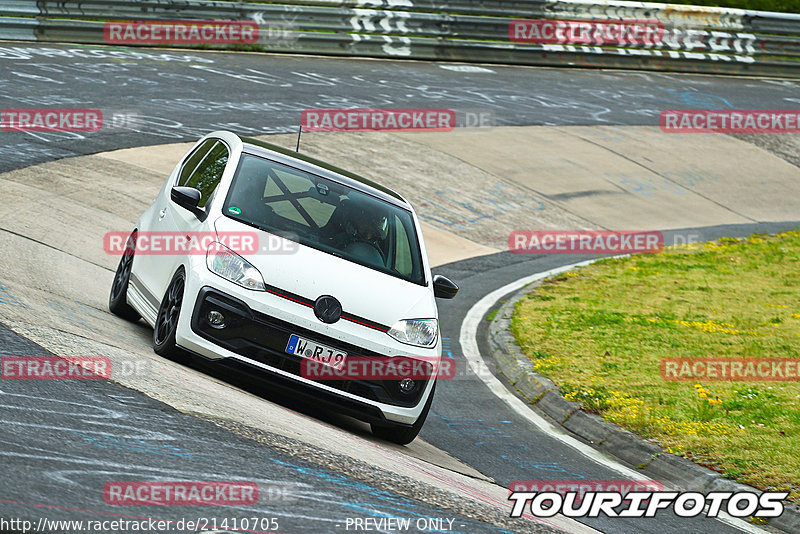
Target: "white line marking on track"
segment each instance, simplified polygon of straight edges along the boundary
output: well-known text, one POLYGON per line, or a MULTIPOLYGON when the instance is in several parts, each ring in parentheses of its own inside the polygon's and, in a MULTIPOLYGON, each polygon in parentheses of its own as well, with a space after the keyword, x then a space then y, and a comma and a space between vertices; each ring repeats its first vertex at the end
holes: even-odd
MULTIPOLYGON (((581 454, 602 466, 633 480, 653 480, 638 471, 620 464, 600 452, 567 434, 547 421, 506 388, 504 384, 490 371, 480 353, 477 341, 477 331, 480 321, 500 298, 510 293, 515 292, 527 285, 545 278, 594 263, 596 259, 557 268, 525 277, 504 286, 486 295, 470 308, 462 322, 459 339, 463 354, 474 373, 484 382, 491 392, 506 403, 512 409, 539 429, 553 438, 574 449, 581 454)), ((769 534, 765 530, 744 521, 721 512, 717 520, 739 530, 753 534, 769 534)))
POLYGON ((496 72, 491 69, 472 65, 439 65, 439 67, 443 69, 457 72, 476 73, 493 73, 496 72))

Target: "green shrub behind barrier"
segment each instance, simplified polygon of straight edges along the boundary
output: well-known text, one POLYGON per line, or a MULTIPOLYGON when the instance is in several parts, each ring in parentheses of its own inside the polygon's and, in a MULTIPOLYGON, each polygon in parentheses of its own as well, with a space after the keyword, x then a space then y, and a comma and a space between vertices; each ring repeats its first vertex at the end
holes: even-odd
MULTIPOLYGON (((796 13, 800 13, 800 1, 796 0, 670 0, 666 3, 676 4, 693 5, 697 5, 713 7, 726 7, 755 10, 796 13)), ((653 2, 644 2, 648 4, 653 2)))
MULTIPOLYGON (((668 0, 664 3, 674 4, 695 5, 714 7, 729 7, 745 9, 782 12, 800 13, 800 0, 668 0)), ((247 3, 281 3, 280 0, 243 0, 247 3)), ((243 1, 241 0, 224 0, 227 1, 243 1)), ((643 3, 655 3, 646 1, 643 3)))

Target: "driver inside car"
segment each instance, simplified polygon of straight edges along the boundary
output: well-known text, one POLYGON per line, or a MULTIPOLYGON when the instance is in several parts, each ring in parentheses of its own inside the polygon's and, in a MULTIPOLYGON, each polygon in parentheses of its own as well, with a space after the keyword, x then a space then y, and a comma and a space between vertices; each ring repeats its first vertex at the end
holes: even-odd
POLYGON ((385 216, 371 206, 358 205, 354 206, 347 204, 342 206, 346 211, 342 228, 343 232, 336 237, 339 246, 345 253, 361 262, 376 266, 385 267, 386 263, 383 251, 387 234, 387 220, 385 216))

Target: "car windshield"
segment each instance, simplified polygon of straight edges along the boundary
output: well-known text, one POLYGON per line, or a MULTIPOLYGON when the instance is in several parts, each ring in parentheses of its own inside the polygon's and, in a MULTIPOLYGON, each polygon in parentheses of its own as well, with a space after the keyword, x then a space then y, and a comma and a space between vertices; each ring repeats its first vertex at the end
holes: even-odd
POLYGON ((409 211, 344 185, 301 170, 244 152, 223 208, 225 216, 272 233, 284 236, 319 250, 420 285, 425 283, 418 240, 412 215, 409 211))

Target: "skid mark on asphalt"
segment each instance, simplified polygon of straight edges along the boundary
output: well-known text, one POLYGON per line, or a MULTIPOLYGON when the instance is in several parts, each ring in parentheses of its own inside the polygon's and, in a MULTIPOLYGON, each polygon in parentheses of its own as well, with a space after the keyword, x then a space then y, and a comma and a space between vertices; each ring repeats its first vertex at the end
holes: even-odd
POLYGON ((194 453, 190 449, 186 449, 163 444, 155 444, 145 440, 127 440, 108 435, 94 436, 75 430, 71 430, 75 435, 94 446, 110 449, 115 449, 132 451, 141 453, 156 454, 178 457, 194 456, 194 453))
POLYGON ((417 203, 422 210, 418 214, 419 218, 428 222, 465 230, 482 220, 495 218, 504 214, 519 210, 534 212, 544 210, 547 205, 540 199, 522 192, 521 188, 510 189, 510 185, 497 182, 494 186, 471 195, 463 190, 442 189, 434 191, 437 202, 428 198, 417 203))

